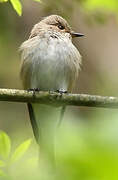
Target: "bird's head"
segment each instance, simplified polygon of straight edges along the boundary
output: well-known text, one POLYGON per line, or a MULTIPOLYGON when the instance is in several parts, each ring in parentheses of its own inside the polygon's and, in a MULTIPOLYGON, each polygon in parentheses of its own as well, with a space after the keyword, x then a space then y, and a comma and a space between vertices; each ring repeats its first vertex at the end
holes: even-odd
POLYGON ((84 34, 74 32, 69 25, 65 19, 60 16, 56 15, 51 15, 46 17, 37 24, 34 27, 31 32, 30 38, 31 38, 41 33, 42 32, 55 32, 59 33, 58 32, 62 34, 67 34, 71 37, 73 38, 76 37, 82 37, 83 35, 84 34))

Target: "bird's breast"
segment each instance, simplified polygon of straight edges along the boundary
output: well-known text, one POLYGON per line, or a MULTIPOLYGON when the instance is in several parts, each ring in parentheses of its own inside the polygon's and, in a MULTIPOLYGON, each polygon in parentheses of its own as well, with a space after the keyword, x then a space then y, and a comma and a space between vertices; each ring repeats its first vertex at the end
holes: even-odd
POLYGON ((80 55, 78 51, 69 39, 57 38, 52 37, 48 38, 44 38, 40 39, 38 36, 39 39, 35 39, 35 42, 30 40, 29 45, 29 49, 25 50, 30 52, 26 52, 27 56, 25 60, 30 62, 30 66, 29 71, 31 71, 30 84, 30 88, 39 88, 42 90, 60 90, 58 89, 68 90, 68 88, 73 78, 75 78, 75 77, 78 72, 80 55))

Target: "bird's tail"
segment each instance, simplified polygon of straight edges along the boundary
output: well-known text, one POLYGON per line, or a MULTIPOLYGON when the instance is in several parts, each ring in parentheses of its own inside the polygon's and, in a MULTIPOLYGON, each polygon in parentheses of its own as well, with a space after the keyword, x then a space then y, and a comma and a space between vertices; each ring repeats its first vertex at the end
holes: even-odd
POLYGON ((58 126, 59 128, 63 119, 66 108, 66 106, 62 106, 60 116, 58 124, 58 126))
POLYGON ((31 125, 33 130, 33 133, 37 143, 39 142, 39 135, 37 121, 36 123, 34 111, 32 106, 31 103, 27 103, 28 110, 30 118, 31 125))
POLYGON ((36 140, 39 145, 40 151, 40 158, 46 159, 52 162, 56 161, 55 160, 55 136, 57 128, 57 127, 61 121, 63 115, 65 110, 65 107, 53 107, 48 105, 44 105, 35 103, 28 103, 28 107, 30 118, 31 123, 33 130, 34 135, 36 140))

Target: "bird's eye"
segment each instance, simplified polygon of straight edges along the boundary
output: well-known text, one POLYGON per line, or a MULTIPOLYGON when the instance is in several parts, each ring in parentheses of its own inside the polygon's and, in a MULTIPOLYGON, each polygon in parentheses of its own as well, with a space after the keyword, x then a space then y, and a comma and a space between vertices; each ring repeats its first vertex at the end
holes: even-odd
POLYGON ((63 25, 59 24, 58 27, 58 28, 62 30, 65 29, 63 25))

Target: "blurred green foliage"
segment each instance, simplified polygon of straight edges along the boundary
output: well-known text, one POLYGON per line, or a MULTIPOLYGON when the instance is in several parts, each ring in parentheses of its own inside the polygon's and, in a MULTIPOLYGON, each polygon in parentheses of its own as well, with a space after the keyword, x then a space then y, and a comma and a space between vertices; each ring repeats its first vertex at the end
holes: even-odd
POLYGON ((9 1, 7 0, 0 0, 0 3, 9 1))
POLYGON ((9 136, 3 132, 1 132, 0 135, 0 154, 4 159, 7 158, 8 158, 11 148, 11 144, 9 136))
MULTIPOLYGON (((9 0, 11 3, 13 7, 18 14, 20 17, 22 13, 22 6, 20 0, 9 0)), ((1 3, 9 1, 7 0, 0 0, 1 3)))
POLYGON ((89 11, 94 11, 98 10, 102 11, 106 11, 118 13, 118 1, 116 0, 85 0, 81 3, 83 3, 85 9, 89 11))
MULTIPOLYGON (((9 0, 11 3, 14 9, 20 17, 22 14, 22 6, 20 0, 9 0)), ((0 3, 7 2, 9 1, 7 0, 0 0, 0 3)), ((39 0, 33 0, 39 2, 41 1, 39 0)))
MULTIPOLYGON (((112 111, 108 112, 110 110, 100 110, 94 113, 92 118, 90 119, 94 121, 91 124, 91 125, 86 122, 84 118, 80 117, 76 117, 80 122, 74 125, 72 122, 69 122, 70 118, 72 121, 72 118, 68 116, 67 121, 63 122, 60 128, 57 132, 56 139, 56 169, 50 172, 50 162, 42 167, 40 164, 40 155, 36 152, 37 146, 33 145, 29 148, 29 144, 30 140, 26 141, 16 148, 17 153, 12 153, 18 155, 19 158, 19 154, 22 154, 20 158, 13 162, 9 164, 8 158, 2 159, 0 161, 0 180, 10 180, 14 179, 20 180, 22 177, 22 180, 38 180, 42 179, 49 180, 56 180, 54 179, 61 180, 59 179, 66 180, 75 180, 79 179, 86 180, 117 180, 118 176, 118 170, 117 172, 118 162, 118 143, 117 126, 118 124, 117 119, 118 115, 117 114, 117 110, 112 111), (28 153, 23 154, 22 153, 24 151, 28 153), (112 126, 111 123, 111 118, 112 120, 112 126), (26 145, 27 147, 27 152, 26 149, 26 145)), ((3 138, 7 145, 9 137, 3 131, 0 136, 4 136, 3 138)), ((3 144, 2 140, 0 140, 0 144, 3 144)), ((0 152, 1 158, 3 157, 0 152)), ((5 146, 2 148, 6 148, 5 146)))
POLYGON ((17 161, 18 160, 22 157, 29 147, 31 143, 31 139, 25 141, 17 147, 15 151, 12 155, 11 157, 11 161, 12 163, 17 161))
POLYGON ((82 8, 85 14, 90 16, 90 18, 88 18, 88 21, 91 22, 95 19, 96 22, 102 23, 106 22, 107 18, 108 20, 109 15, 115 15, 116 18, 118 18, 118 1, 116 0, 83 0, 82 2, 81 0, 82 8))
POLYGON ((21 4, 19 0, 10 0, 11 3, 13 7, 18 14, 20 17, 22 13, 22 8, 21 4))
MULTIPOLYGON (((101 12, 114 13, 117 15, 118 15, 118 1, 116 0, 82 0, 84 1, 80 0, 78 1, 83 5, 83 9, 88 12, 95 12, 97 10, 101 12)), ((13 7, 20 17, 22 14, 22 6, 20 0, 10 0, 8 1, 10 1, 13 7)), ((0 1, 0 3, 7 2, 8 0, 1 0, 0 1)), ((40 2, 41 2, 41 0, 35 0, 33 1, 40 2)), ((61 2, 57 1, 56 3, 60 2, 59 3, 59 4, 64 2, 61 2)))
POLYGON ((12 164, 19 160, 25 153, 29 147, 31 143, 31 139, 25 141, 17 147, 13 153, 11 155, 11 140, 9 136, 4 132, 2 132, 4 131, 0 132, 0 176, 7 178, 9 178, 9 176, 8 172, 7 172, 10 166, 12 166, 12 164))

